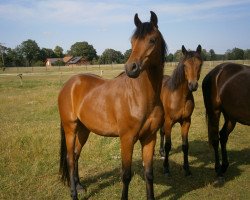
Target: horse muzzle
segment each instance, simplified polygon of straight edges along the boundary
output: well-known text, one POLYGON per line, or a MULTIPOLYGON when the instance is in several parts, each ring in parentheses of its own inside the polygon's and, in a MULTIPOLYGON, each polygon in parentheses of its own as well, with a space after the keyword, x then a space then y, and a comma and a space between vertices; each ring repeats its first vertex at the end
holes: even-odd
POLYGON ((140 67, 138 63, 134 62, 135 63, 131 63, 125 64, 125 70, 128 77, 133 78, 137 78, 139 76, 141 69, 140 71, 140 67))
POLYGON ((191 81, 193 82, 189 82, 188 85, 189 90, 192 92, 196 91, 198 88, 198 82, 196 81, 191 81))

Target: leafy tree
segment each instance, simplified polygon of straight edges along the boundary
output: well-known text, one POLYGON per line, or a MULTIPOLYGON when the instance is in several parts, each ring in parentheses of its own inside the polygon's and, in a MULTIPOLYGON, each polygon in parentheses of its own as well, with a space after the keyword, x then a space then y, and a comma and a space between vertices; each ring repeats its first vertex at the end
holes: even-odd
POLYGON ((249 60, 250 58, 250 49, 246 49, 244 52, 244 58, 245 60, 249 60))
POLYGON ((65 66, 65 63, 61 60, 59 60, 55 62, 51 65, 54 66, 65 66))
POLYGON ((168 53, 170 54, 166 55, 166 59, 165 57, 166 62, 173 62, 174 58, 174 55, 172 53, 168 53))
POLYGON ((209 52, 210 56, 210 60, 214 61, 215 59, 216 61, 216 55, 214 50, 212 49, 210 49, 209 52))
POLYGON ((33 40, 30 39, 26 41, 23 41, 19 47, 21 52, 23 56, 26 60, 28 64, 28 66, 31 66, 31 63, 35 61, 39 56, 40 49, 37 43, 33 40))
POLYGON ((40 50, 39 59, 42 60, 44 62, 45 62, 47 58, 55 58, 56 56, 56 55, 52 49, 47 48, 43 48, 40 50))
POLYGON ((130 55, 132 51, 132 49, 128 49, 130 50, 126 50, 126 52, 124 54, 124 63, 126 63, 129 58, 130 55))
POLYGON ((54 52, 56 56, 56 57, 61 58, 63 57, 63 48, 59 46, 56 46, 54 50, 54 52))
POLYGON ((8 48, 5 55, 5 65, 8 67, 21 66, 25 66, 25 59, 22 54, 19 47, 17 47, 14 49, 8 48))
POLYGON ((100 57, 99 59, 99 63, 102 64, 120 63, 123 63, 124 59, 124 57, 120 51, 117 51, 113 49, 106 49, 100 57))
POLYGON ((234 49, 230 50, 231 49, 227 50, 227 52, 225 54, 226 59, 231 60, 243 60, 244 58, 244 50, 240 49, 235 47, 234 49))
POLYGON ((83 56, 83 58, 89 61, 91 61, 95 58, 97 57, 96 51, 92 45, 90 45, 86 42, 76 42, 76 43, 72 45, 70 49, 69 54, 73 56, 83 56))
POLYGON ((173 57, 173 61, 177 62, 181 60, 180 59, 184 56, 183 55, 181 50, 177 50, 174 54, 173 57))

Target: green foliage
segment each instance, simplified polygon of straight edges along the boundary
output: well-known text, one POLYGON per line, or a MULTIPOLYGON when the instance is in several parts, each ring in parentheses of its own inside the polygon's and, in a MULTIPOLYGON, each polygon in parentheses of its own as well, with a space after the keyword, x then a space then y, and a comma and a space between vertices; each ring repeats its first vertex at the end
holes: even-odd
POLYGON ((85 59, 89 61, 91 61, 95 58, 97 57, 96 51, 92 45, 90 45, 86 42, 76 42, 76 43, 72 45, 70 49, 69 54, 73 56, 81 56, 85 59))
POLYGON ((177 62, 181 60, 180 59, 184 56, 183 55, 181 50, 177 50, 174 54, 173 57, 173 61, 177 62))
POLYGON ((52 62, 52 66, 65 66, 65 63, 61 60, 59 60, 53 63, 52 62))
POLYGON ((20 49, 20 51, 25 59, 27 60, 28 66, 31 66, 32 61, 34 61, 39 57, 40 49, 38 46, 38 45, 34 40, 28 39, 30 40, 23 41, 19 47, 20 49))
POLYGON ((124 57, 120 51, 117 51, 113 49, 106 49, 100 57, 99 59, 99 63, 102 64, 106 64, 117 63, 119 64, 124 62, 124 57))
POLYGON ((171 53, 165 56, 167 57, 165 58, 166 62, 173 62, 174 60, 174 55, 171 53))
POLYGON ((54 50, 54 52, 56 56, 56 57, 61 58, 65 55, 63 53, 63 48, 59 46, 56 46, 54 50))
POLYGON ((244 58, 245 60, 249 60, 250 58, 250 49, 248 49, 244 51, 244 58))
POLYGON ((124 63, 126 63, 132 51, 132 49, 128 49, 130 50, 126 50, 126 52, 124 54, 124 63))
POLYGON ((47 58, 55 58, 56 56, 56 55, 52 49, 46 48, 42 48, 40 51, 40 56, 39 54, 40 61, 41 59, 44 63, 45 62, 47 58))
POLYGON ((36 67, 41 66, 45 66, 45 63, 43 61, 39 60, 34 63, 32 63, 32 66, 38 66, 36 67))
POLYGON ((227 50, 226 54, 225 55, 226 59, 229 60, 243 60, 244 58, 244 50, 237 48, 235 48, 231 50, 227 50))

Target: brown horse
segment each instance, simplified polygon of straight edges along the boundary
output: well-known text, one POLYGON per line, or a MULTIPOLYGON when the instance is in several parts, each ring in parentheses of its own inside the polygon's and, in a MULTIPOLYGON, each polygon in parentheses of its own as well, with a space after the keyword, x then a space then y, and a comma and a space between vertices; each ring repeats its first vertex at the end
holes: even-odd
POLYGON ((201 46, 199 45, 195 51, 187 51, 183 45, 182 48, 182 52, 184 56, 182 60, 179 63, 177 67, 173 72, 172 76, 165 75, 163 79, 161 95, 161 99, 164 107, 165 115, 165 121, 163 126, 160 131, 161 139, 160 148, 160 152, 161 156, 164 156, 164 135, 165 137, 165 156, 163 165, 165 174, 168 175, 170 174, 169 169, 169 164, 168 159, 171 148, 171 130, 174 124, 178 122, 181 126, 182 144, 182 150, 184 154, 184 163, 183 167, 186 175, 190 175, 191 173, 189 169, 188 156, 188 133, 191 122, 191 116, 194 109, 194 100, 192 92, 197 90, 198 86, 198 81, 200 76, 201 68, 203 61, 201 57, 201 46))
POLYGON ((229 135, 233 130, 237 122, 246 125, 250 125, 250 67, 243 65, 231 63, 224 63, 217 66, 207 74, 202 83, 202 87, 207 119, 208 133, 209 143, 213 146, 215 155, 215 170, 219 178, 224 176, 223 175, 226 171, 229 165, 227 154, 226 145, 229 135), (219 121, 221 112, 223 114, 225 121, 223 127, 219 132, 219 121), (219 141, 221 146, 222 161, 222 165, 220 165, 220 161, 218 149, 219 145, 219 141))
POLYGON ((83 74, 74 76, 67 81, 60 92, 58 99, 59 110, 61 119, 61 154, 60 171, 62 175, 62 180, 67 180, 71 187, 71 194, 73 199, 77 199, 77 191, 83 189, 80 183, 78 171, 78 161, 81 150, 88 138, 90 132, 103 136, 110 137, 119 137, 121 146, 122 170, 122 183, 123 181, 122 199, 128 199, 128 189, 131 178, 131 168, 133 149, 135 143, 139 140, 142 146, 142 155, 147 194, 147 199, 154 199, 153 182, 153 157, 156 138, 156 133, 163 121, 163 108, 160 99, 160 95, 166 49, 166 44, 158 28, 158 20, 156 14, 151 11, 151 17, 150 22, 142 23, 136 14, 134 18, 136 29, 131 39, 132 47, 132 52, 128 60, 125 65, 125 72, 111 80, 106 80, 95 75, 87 74, 83 74))

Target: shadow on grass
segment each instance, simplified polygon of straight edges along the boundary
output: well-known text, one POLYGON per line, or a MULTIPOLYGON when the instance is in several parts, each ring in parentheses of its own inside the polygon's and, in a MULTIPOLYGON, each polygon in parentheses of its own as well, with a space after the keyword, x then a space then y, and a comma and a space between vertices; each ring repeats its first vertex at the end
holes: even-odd
MULTIPOLYGON (((188 177, 184 177, 184 172, 182 168, 182 164, 177 163, 170 159, 170 163, 171 177, 167 177, 163 175, 163 161, 160 157, 157 151, 154 160, 154 177, 155 191, 157 191, 157 185, 165 185, 167 189, 160 194, 156 195, 156 199, 178 199, 190 192, 204 187, 209 184, 214 185, 216 179, 216 175, 214 171, 213 167, 211 169, 211 162, 214 167, 213 149, 209 149, 207 142, 198 140, 189 142, 191 149, 189 155, 195 158, 190 164, 190 168, 193 174, 192 176, 188 177), (194 165, 199 165, 198 167, 194 167, 194 165)), ((121 169, 120 167, 113 170, 102 173, 82 180, 82 184, 88 187, 93 184, 98 184, 93 190, 89 191, 87 195, 80 199, 88 199, 94 196, 95 194, 100 192, 107 187, 120 181, 121 169)), ((250 153, 250 149, 247 148, 240 151, 233 151, 235 150, 228 151, 229 159, 230 164, 225 177, 226 177, 225 181, 228 182, 232 180, 241 175, 242 171, 240 169, 241 165, 250 165, 250 157, 248 156, 250 153)), ((142 161, 139 159, 133 161, 132 168, 135 174, 140 175, 144 179, 142 167, 142 161)), ((179 148, 171 150, 171 154, 177 153, 181 152, 181 147, 177 147, 179 148)))

